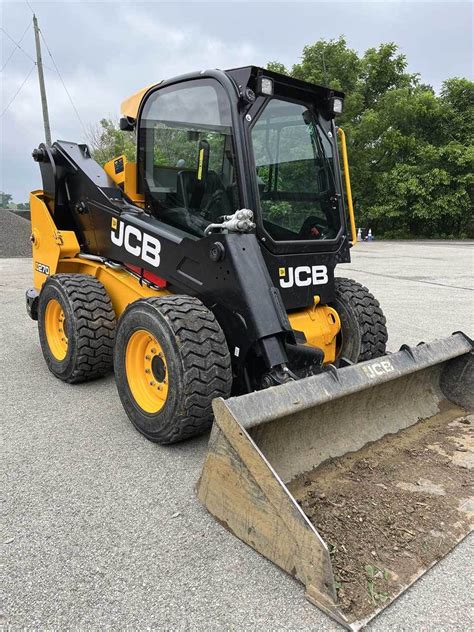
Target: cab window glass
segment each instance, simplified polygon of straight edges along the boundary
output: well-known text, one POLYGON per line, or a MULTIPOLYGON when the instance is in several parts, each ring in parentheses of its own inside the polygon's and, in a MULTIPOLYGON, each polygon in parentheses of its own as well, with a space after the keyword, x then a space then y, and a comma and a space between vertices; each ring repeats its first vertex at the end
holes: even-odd
POLYGON ((230 107, 227 96, 220 84, 212 80, 200 80, 169 87, 152 94, 145 105, 142 115, 140 143, 142 150, 147 201, 150 208, 159 219, 201 237, 208 224, 218 221, 220 217, 231 213, 239 208, 237 188, 235 179, 234 156, 230 107))
POLYGON ((303 104, 273 98, 269 101, 252 129, 252 140, 263 225, 275 241, 331 239, 336 237, 341 225, 339 211, 336 203, 332 159, 330 144, 319 129, 314 114, 303 104))

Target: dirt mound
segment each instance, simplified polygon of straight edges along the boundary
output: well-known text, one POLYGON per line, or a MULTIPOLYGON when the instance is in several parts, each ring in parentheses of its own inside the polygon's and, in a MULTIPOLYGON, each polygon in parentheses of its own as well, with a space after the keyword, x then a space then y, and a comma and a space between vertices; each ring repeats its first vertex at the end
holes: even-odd
POLYGON ((31 227, 31 223, 27 220, 19 216, 8 210, 2 209, 0 211, 0 258, 17 257, 31 257, 31 245, 30 241, 31 227))
POLYGON ((335 576, 339 605, 350 622, 363 620, 392 600, 423 571, 445 555, 470 529, 472 518, 472 500, 473 414, 447 423, 442 413, 431 420, 423 421, 407 429, 383 439, 356 452, 323 464, 308 474, 301 476, 290 484, 290 490, 329 547, 335 576))

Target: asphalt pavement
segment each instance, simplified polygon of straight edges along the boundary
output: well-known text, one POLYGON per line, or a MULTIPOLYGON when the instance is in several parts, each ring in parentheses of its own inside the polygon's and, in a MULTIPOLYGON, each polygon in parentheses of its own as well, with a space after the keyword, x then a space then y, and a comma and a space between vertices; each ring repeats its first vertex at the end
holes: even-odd
MULTIPOLYGON (((55 379, 46 369, 39 345, 36 324, 25 315, 24 290, 32 284, 30 259, 0 259, 0 326, 1 494, 2 526, 0 541, 4 563, 1 626, 18 629, 243 630, 336 630, 341 629, 305 600, 303 586, 221 528, 196 500, 194 490, 206 449, 207 436, 168 448, 151 444, 133 429, 122 409, 112 376, 85 385, 67 385, 55 379)), ((390 334, 389 349, 443 336, 459 329, 474 335, 473 243, 441 242, 374 242, 357 245, 351 265, 340 266, 337 273, 363 282, 379 299, 387 316, 390 334)), ((373 631, 473 630, 473 540, 471 535, 368 626, 373 631)))

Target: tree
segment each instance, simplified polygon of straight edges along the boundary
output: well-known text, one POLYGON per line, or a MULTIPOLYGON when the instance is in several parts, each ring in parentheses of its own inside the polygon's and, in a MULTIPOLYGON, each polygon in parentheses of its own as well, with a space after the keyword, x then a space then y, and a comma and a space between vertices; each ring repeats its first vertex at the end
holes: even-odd
POLYGON ((136 138, 133 132, 120 131, 118 123, 104 117, 96 127, 90 128, 89 141, 93 158, 102 166, 107 162, 121 155, 125 155, 127 159, 133 162, 136 160, 136 138))
POLYGON ((375 233, 390 236, 418 236, 461 237, 474 236, 473 204, 474 114, 474 83, 464 78, 451 78, 444 82, 440 95, 436 95, 431 87, 420 83, 419 75, 407 73, 407 60, 394 43, 385 43, 367 50, 362 56, 348 47, 344 38, 328 41, 322 40, 304 47, 301 60, 289 70, 277 62, 270 62, 269 68, 278 72, 283 71, 297 78, 341 90, 346 94, 343 115, 336 120, 346 130, 355 206, 359 225, 371 226, 375 233))
POLYGON ((8 206, 11 202, 12 200, 12 196, 13 195, 2 192, 0 192, 0 207, 4 208, 8 208, 8 206))
POLYGON ((449 112, 449 120, 450 136, 462 143, 468 142, 472 143, 474 136, 474 83, 464 78, 455 77, 444 81, 441 92, 441 100, 449 112))

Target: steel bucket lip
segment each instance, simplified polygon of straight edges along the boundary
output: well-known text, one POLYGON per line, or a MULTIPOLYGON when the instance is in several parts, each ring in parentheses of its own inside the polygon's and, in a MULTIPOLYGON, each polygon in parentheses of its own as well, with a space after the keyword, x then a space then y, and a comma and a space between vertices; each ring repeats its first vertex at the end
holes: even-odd
POLYGON ((332 365, 323 373, 266 389, 227 399, 217 398, 213 403, 214 412, 220 409, 223 402, 245 429, 249 429, 257 425, 300 412, 319 405, 381 384, 432 366, 438 365, 473 351, 473 341, 462 332, 457 332, 450 336, 427 343, 422 343, 412 347, 404 346, 397 352, 375 359, 337 369, 332 365), (393 368, 386 370, 380 370, 381 363, 387 363, 393 368), (371 368, 373 375, 368 378, 371 368))

